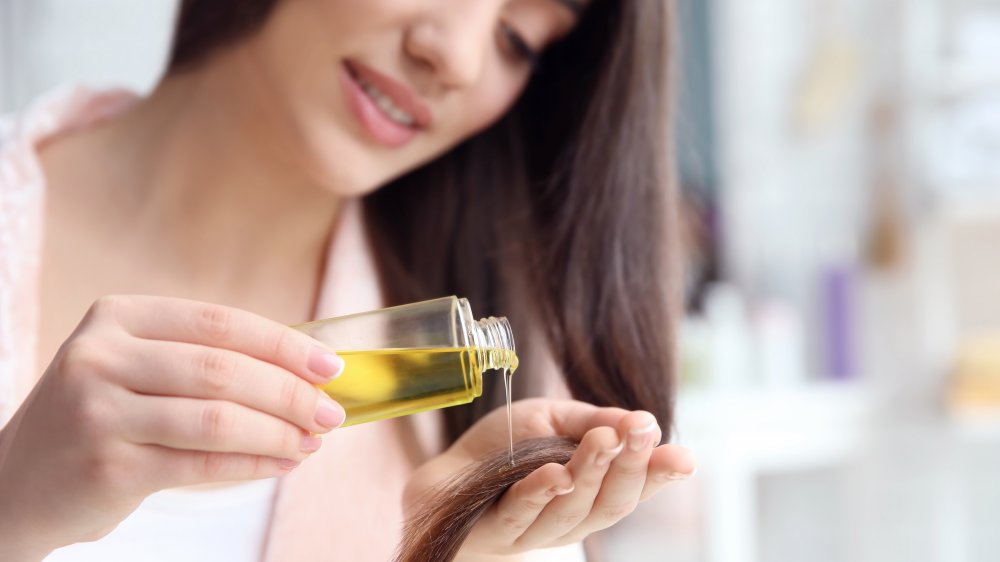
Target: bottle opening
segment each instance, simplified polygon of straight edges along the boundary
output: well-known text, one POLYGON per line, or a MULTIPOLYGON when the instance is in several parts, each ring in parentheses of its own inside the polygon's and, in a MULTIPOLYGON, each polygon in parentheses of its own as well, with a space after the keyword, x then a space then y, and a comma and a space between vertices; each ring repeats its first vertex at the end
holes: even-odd
POLYGON ((513 372, 517 368, 519 363, 509 322, 505 317, 489 317, 477 321, 473 336, 474 346, 479 354, 480 363, 484 369, 491 369, 504 370, 513 372))
POLYGON ((457 300, 457 311, 458 321, 463 328, 464 339, 463 344, 469 347, 477 366, 474 370, 478 373, 488 370, 500 370, 512 372, 518 367, 519 363, 514 342, 511 326, 505 317, 490 317, 476 320, 471 311, 467 299, 461 298, 457 300))

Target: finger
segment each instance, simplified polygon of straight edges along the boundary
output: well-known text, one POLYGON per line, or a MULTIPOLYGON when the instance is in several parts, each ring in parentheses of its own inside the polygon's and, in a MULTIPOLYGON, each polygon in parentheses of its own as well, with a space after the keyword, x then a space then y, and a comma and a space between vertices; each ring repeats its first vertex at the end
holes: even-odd
POLYGON ((319 437, 305 433, 295 425, 239 404, 227 401, 186 398, 133 395, 132 403, 125 404, 137 414, 129 415, 130 423, 123 429, 127 440, 137 444, 154 444, 175 449, 262 455, 299 461, 319 448, 321 441, 319 437))
POLYGON ((130 348, 125 360, 136 367, 118 370, 123 374, 119 384, 142 394, 232 401, 288 421, 309 432, 324 433, 341 424, 345 418, 344 409, 325 394, 301 378, 280 367, 237 352, 199 345, 155 340, 139 340, 138 344, 130 348))
POLYGON ((266 456, 231 453, 200 451, 178 450, 156 445, 142 445, 141 455, 146 459, 146 472, 151 475, 150 481, 155 483, 157 489, 169 488, 214 482, 241 481, 275 477, 289 472, 298 466, 299 462, 286 459, 279 459, 266 456))
POLYGON ((509 548, 533 522, 554 497, 572 492, 573 486, 572 476, 565 466, 555 463, 550 463, 540 467, 508 489, 491 509, 486 512, 474 528, 468 540, 495 549, 509 548))
POLYGON ((640 501, 645 501, 654 495, 670 483, 686 479, 694 475, 696 471, 696 461, 692 452, 680 446, 666 444, 655 448, 651 456, 648 469, 648 475, 642 492, 640 496, 640 501))
POLYGON ((587 432, 573 456, 566 466, 571 474, 575 488, 573 492, 553 499, 536 519, 535 523, 524 532, 518 542, 518 546, 530 549, 544 545, 548 545, 574 528, 588 516, 612 460, 621 452, 623 445, 620 441, 616 430, 611 427, 597 427, 587 432))
POLYGON ((600 407, 574 400, 547 400, 551 412, 552 434, 573 438, 580 439, 593 428, 603 426, 618 427, 629 411, 621 408, 609 407, 600 407))
POLYGON ((654 416, 648 412, 636 411, 625 416, 619 427, 619 435, 624 436, 625 449, 611 463, 589 515, 577 526, 561 538, 560 542, 570 543, 582 540, 589 534, 610 527, 632 512, 636 507, 647 476, 647 468, 654 444, 660 440, 660 429, 654 416))
MULTIPOLYGON (((572 400, 534 399, 520 400, 514 403, 514 437, 515 442, 527 439, 546 436, 564 436, 579 442, 590 429, 602 426, 617 427, 621 420, 629 411, 620 408, 608 407, 600 407, 580 401, 572 400)), ((462 452, 470 458, 478 458, 494 448, 507 443, 504 441, 484 440, 474 432, 466 432, 454 445, 455 449, 462 452)), ((501 406, 479 423, 497 422, 506 413, 501 406)))
POLYGON ((295 329, 252 313, 235 308, 178 298, 130 295, 101 298, 92 308, 92 313, 112 316, 129 333, 139 338, 183 342, 223 348, 242 353, 279 366, 315 384, 326 383, 343 369, 343 360, 316 340, 295 329))

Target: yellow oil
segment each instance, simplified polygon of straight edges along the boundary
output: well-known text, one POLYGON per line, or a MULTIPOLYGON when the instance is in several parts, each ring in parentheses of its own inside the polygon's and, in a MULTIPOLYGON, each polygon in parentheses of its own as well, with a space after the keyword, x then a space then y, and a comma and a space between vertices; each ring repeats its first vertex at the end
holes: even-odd
POLYGON ((347 415, 343 427, 471 402, 482 393, 481 375, 484 370, 510 365, 513 372, 519 362, 513 352, 492 349, 431 347, 426 348, 386 349, 358 351, 336 351, 345 363, 345 369, 339 377, 320 387, 332 398, 343 406, 347 415))
POLYGON ((509 464, 512 469, 515 465, 513 445, 512 414, 512 381, 513 369, 504 369, 503 371, 506 402, 507 423, 508 427, 509 447, 509 464))

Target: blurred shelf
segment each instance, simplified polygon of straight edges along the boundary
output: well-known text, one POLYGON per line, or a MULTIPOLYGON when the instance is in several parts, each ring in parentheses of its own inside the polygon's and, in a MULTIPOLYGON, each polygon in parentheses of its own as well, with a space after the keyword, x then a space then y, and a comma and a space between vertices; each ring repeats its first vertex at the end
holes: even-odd
POLYGON ((678 443, 693 448, 699 456, 729 463, 736 462, 751 470, 792 470, 836 461, 850 454, 859 444, 873 412, 873 394, 863 383, 830 381, 805 384, 800 387, 776 389, 749 389, 741 391, 686 390, 681 393, 676 406, 676 423, 678 443))
POLYGON ((795 387, 734 390, 685 389, 681 392, 676 407, 677 443, 692 449, 698 458, 699 477, 704 487, 706 558, 708 562, 753 562, 758 556, 758 517, 759 513, 758 476, 765 472, 787 472, 847 462, 862 444, 865 431, 870 426, 875 400, 873 391, 861 382, 809 382, 795 387))
POLYGON ((990 406, 978 406, 980 407, 966 406, 952 408, 949 413, 949 420, 951 427, 959 437, 969 440, 996 442, 1000 440, 1000 406, 996 405, 990 406))

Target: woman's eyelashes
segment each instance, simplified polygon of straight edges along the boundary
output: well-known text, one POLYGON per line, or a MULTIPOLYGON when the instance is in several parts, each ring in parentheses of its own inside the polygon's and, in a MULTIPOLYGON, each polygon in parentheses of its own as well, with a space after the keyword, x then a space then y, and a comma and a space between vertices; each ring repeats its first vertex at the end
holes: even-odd
POLYGON ((505 22, 500 22, 500 30, 505 50, 515 61, 527 64, 533 68, 537 65, 540 54, 539 51, 531 47, 521 34, 512 26, 505 22))

